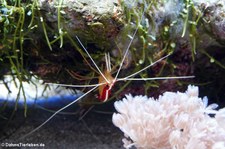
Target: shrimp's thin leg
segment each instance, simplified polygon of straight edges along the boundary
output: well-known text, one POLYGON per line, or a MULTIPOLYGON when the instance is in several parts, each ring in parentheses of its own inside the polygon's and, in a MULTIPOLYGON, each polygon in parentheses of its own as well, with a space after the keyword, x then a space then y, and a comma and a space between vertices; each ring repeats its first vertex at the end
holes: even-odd
POLYGON ((96 85, 96 86, 89 90, 89 91, 82 95, 78 98, 72 102, 63 107, 57 111, 45 121, 40 125, 30 132, 19 139, 22 139, 30 135, 38 130, 42 127, 48 122, 57 114, 67 108, 75 103, 84 97, 91 92, 96 89, 99 85, 96 85))
POLYGON ((93 59, 89 53, 80 40, 77 36, 75 36, 79 43, 87 54, 89 58, 90 58, 92 62, 95 66, 98 71, 105 80, 107 83, 111 83, 109 81, 101 71, 93 59))
POLYGON ((88 110, 83 114, 82 115, 79 119, 79 121, 83 119, 94 107, 96 105, 92 105, 89 109, 88 107, 88 110))

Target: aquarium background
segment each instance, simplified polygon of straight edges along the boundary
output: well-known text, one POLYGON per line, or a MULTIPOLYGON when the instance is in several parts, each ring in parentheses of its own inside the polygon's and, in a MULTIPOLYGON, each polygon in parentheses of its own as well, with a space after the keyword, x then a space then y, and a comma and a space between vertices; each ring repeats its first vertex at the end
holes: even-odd
MULTIPOLYGON (((48 0, 0 0, 0 7, 0 98, 0 142, 45 143, 46 148, 122 148, 122 134, 111 122, 112 113, 115 111, 113 107, 114 101, 122 99, 125 94, 142 95, 157 97, 166 91, 185 91, 186 87, 191 84, 199 87, 200 97, 207 96, 210 103, 217 103, 220 108, 225 106, 225 78, 225 2, 221 0, 130 0, 124 1, 110 0, 106 2, 102 0, 48 0), (149 81, 134 82, 130 81, 116 83, 112 90, 111 98, 105 103, 100 102, 97 98, 98 91, 96 90, 75 104, 58 114, 39 130, 25 138, 20 139, 25 135, 37 127, 64 105, 76 99, 77 89, 67 87, 63 89, 55 85, 50 92, 45 92, 46 83, 51 83, 85 85, 98 83, 99 74, 90 58, 76 39, 77 36, 102 71, 105 67, 105 53, 110 53, 112 66, 116 70, 112 71, 113 76, 120 65, 121 59, 131 40, 134 39, 129 49, 129 53, 122 68, 120 75, 121 78, 138 71, 164 56, 171 54, 168 58, 164 60, 136 76, 140 78, 169 76, 196 76, 192 79, 149 81), (15 90, 7 88, 7 83, 4 79, 6 75, 12 77, 11 81, 14 86, 15 90), (55 90, 62 91, 70 90, 70 94, 59 94, 66 98, 58 98, 55 90), (40 93, 35 92, 36 88, 43 88, 40 93), (31 79, 43 80, 39 84, 31 79), (33 92, 31 103, 28 95, 33 92), (29 90, 31 84, 35 85, 29 90), (7 96, 10 91, 12 96, 7 96), (137 33, 132 37, 136 29, 137 33)), ((87 92, 90 88, 81 88, 78 92, 82 94, 87 92)))

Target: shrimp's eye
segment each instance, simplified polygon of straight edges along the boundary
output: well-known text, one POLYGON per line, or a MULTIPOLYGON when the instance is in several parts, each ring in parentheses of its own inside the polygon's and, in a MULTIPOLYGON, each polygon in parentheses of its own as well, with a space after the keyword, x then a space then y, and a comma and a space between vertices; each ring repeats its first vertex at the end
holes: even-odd
POLYGON ((107 83, 105 87, 104 86, 105 90, 108 90, 109 89, 109 85, 107 83))

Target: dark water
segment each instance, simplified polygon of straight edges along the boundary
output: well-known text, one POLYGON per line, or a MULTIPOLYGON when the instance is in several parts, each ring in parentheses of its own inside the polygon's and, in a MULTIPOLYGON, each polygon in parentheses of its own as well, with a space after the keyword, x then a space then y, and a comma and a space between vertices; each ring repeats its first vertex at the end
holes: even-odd
MULTIPOLYGON (((12 113, 12 109, 6 109, 2 112, 0 122, 0 129, 1 127, 0 136, 0 143, 6 143, 10 144, 21 143, 26 144, 26 143, 43 145, 46 147, 18 147, 21 148, 31 148, 64 149, 117 149, 123 148, 121 140, 123 136, 122 132, 112 124, 112 117, 113 107, 112 102, 111 104, 105 105, 96 106, 83 118, 79 120, 81 114, 77 114, 73 113, 78 111, 78 106, 71 107, 63 112, 70 112, 57 115, 40 129, 27 137, 20 140, 21 137, 37 127, 53 114, 52 112, 37 108, 28 109, 27 118, 24 118, 24 111, 20 109, 14 115, 11 120, 2 118, 4 117, 9 118, 12 113)), ((79 113, 83 110, 79 111, 79 113)))

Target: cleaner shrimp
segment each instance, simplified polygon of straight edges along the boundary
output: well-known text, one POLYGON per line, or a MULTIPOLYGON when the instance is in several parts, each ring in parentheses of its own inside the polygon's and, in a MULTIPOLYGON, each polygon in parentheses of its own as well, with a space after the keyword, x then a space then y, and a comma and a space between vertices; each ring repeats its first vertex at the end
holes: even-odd
POLYGON ((125 77, 121 78, 119 78, 123 65, 124 67, 125 59, 126 59, 130 48, 136 34, 138 30, 138 26, 134 32, 128 45, 125 51, 121 61, 114 77, 113 78, 112 72, 111 63, 109 54, 105 54, 106 67, 107 68, 103 71, 102 72, 88 51, 82 43, 80 39, 76 36, 76 38, 78 42, 93 64, 96 69, 99 73, 100 75, 98 79, 98 83, 96 84, 82 85, 71 85, 65 84, 47 83, 45 84, 53 85, 57 85, 66 87, 83 88, 91 88, 86 92, 72 102, 70 103, 58 110, 54 113, 46 120, 40 125, 28 133, 21 137, 21 139, 22 139, 30 135, 38 130, 42 127, 47 123, 56 115, 70 106, 74 104, 95 90, 98 89, 99 93, 98 98, 101 102, 105 102, 109 99, 111 91, 115 84, 118 82, 131 80, 132 81, 147 81, 152 80, 173 79, 183 79, 194 78, 194 76, 183 76, 165 77, 161 77, 147 78, 135 77, 152 66, 168 58, 171 54, 171 53, 167 55, 162 57, 150 64, 140 70, 125 77))

